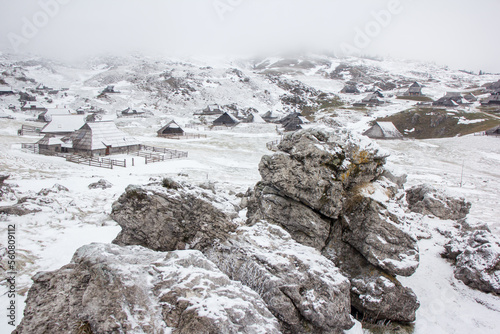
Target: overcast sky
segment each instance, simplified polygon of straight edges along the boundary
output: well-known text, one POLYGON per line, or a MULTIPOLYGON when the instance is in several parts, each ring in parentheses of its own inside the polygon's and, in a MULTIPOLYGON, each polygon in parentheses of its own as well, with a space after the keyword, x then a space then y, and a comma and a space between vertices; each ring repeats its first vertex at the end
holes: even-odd
POLYGON ((117 53, 140 52, 144 54, 189 55, 250 55, 259 54, 274 55, 278 53, 304 51, 333 52, 337 55, 361 54, 434 61, 454 68, 500 72, 500 47, 496 35, 500 30, 500 0, 236 0, 0 0, 0 50, 38 53, 45 56, 65 58, 105 53, 117 53))

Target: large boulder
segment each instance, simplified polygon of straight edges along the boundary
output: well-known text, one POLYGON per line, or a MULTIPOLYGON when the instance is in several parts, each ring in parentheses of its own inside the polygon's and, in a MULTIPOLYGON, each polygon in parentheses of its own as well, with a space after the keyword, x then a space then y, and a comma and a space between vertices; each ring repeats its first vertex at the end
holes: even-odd
POLYGON ((237 282, 231 280, 198 251, 155 252, 138 246, 123 247, 106 244, 90 244, 77 250, 71 263, 54 272, 41 272, 33 277, 34 283, 28 294, 23 319, 13 334, 62 333, 182 333, 280 333, 278 321, 267 309, 261 298, 253 291, 237 282))
POLYGON ((261 222, 251 226, 240 227, 226 242, 217 245, 205 251, 206 256, 231 278, 240 281, 259 293, 266 303, 268 308, 283 324, 283 328, 286 332, 295 333, 342 333, 344 329, 349 329, 353 324, 350 318, 349 281, 340 272, 333 263, 312 248, 296 243, 287 232, 277 226, 261 222))
POLYGON ((248 215, 250 224, 265 220, 272 224, 279 225, 290 233, 297 242, 320 250, 326 245, 330 232, 331 224, 326 217, 316 212, 300 202, 290 198, 284 197, 280 194, 278 190, 261 182, 257 184, 249 202, 247 214, 248 215))
POLYGON ((123 195, 113 204, 111 216, 123 229, 113 242, 120 245, 140 245, 154 250, 165 251, 184 249, 203 249, 217 241, 224 241, 230 232, 237 227, 231 220, 231 209, 226 207, 223 200, 212 193, 199 187, 183 186, 166 188, 160 185, 151 185, 142 187, 134 186, 129 186, 123 195))
POLYGON ((378 151, 362 147, 349 140, 348 134, 340 133, 329 133, 318 130, 308 130, 306 131, 299 131, 285 137, 278 147, 280 151, 271 156, 263 156, 259 168, 263 183, 270 184, 284 196, 295 200, 330 218, 337 219, 343 208, 343 204, 346 197, 346 191, 360 184, 374 180, 383 173, 384 156, 378 155, 378 151))
POLYGON ((334 133, 318 130, 302 130, 286 136, 278 147, 280 151, 271 156, 264 156, 259 167, 262 179, 255 187, 248 201, 247 215, 249 225, 262 220, 281 226, 298 242, 315 248, 334 262, 351 282, 351 303, 366 319, 375 320, 386 319, 407 322, 414 321, 419 304, 415 295, 410 289, 403 287, 396 278, 397 275, 410 276, 418 268, 419 252, 416 238, 406 232, 400 216, 405 214, 403 206, 397 199, 403 197, 400 193, 404 178, 398 178, 387 172, 383 167, 385 160, 376 149, 366 146, 360 141, 348 134, 338 131, 334 133))
POLYGON ((416 238, 401 229, 401 223, 396 215, 392 215, 378 202, 368 197, 359 194, 350 198, 349 209, 343 216, 343 223, 344 229, 342 233, 342 239, 363 255, 367 261, 393 276, 399 275, 404 276, 411 276, 416 270, 419 263, 419 252, 416 238))
POLYGON ((445 194, 437 189, 427 184, 423 184, 412 187, 406 191, 406 197, 410 210, 417 213, 433 215, 441 219, 445 219, 456 220, 465 218, 469 212, 472 203, 466 201, 462 198, 454 198, 445 194))
POLYGON ((378 322, 376 321, 391 319, 392 321, 407 322, 413 322, 416 318, 416 312, 420 305, 414 292, 410 289, 404 286, 393 276, 388 274, 378 267, 370 263, 362 254, 349 244, 342 241, 342 227, 337 225, 333 228, 331 238, 327 246, 323 252, 324 256, 332 260, 342 272, 349 278, 351 285, 351 307, 366 321, 378 322))
POLYGON ((500 240, 487 230, 481 229, 482 230, 465 231, 454 236, 445 246, 445 250, 443 256, 452 260, 455 265, 454 276, 470 287, 485 292, 492 292, 498 294, 500 293, 500 240))

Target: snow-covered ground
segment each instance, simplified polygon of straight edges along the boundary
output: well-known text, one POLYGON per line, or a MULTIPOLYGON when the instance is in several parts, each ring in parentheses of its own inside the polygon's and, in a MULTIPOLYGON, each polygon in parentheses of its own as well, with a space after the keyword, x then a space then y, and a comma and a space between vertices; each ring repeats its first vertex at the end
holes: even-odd
MULTIPOLYGON (((182 125, 189 124, 193 110, 187 107, 176 113, 171 109, 150 119, 117 120, 118 126, 145 144, 190 152, 188 158, 145 165, 141 158, 130 156, 118 156, 127 160, 127 168, 116 167, 112 170, 73 164, 61 158, 36 155, 21 151, 21 143, 37 141, 40 137, 18 137, 17 130, 28 116, 16 113, 17 120, 0 119, 0 171, 12 175, 7 181, 21 197, 35 197, 33 205, 42 211, 24 216, 2 216, 0 227, 0 245, 7 244, 7 224, 15 224, 19 265, 17 280, 19 322, 26 293, 31 284, 31 278, 37 271, 54 270, 68 263, 76 249, 91 242, 111 242, 121 229, 109 217, 112 205, 129 184, 144 184, 167 176, 197 184, 211 182, 219 190, 232 194, 243 192, 260 180, 258 165, 263 154, 271 154, 266 148, 266 143, 280 138, 273 124, 241 124, 233 129, 210 131, 204 128, 185 128, 187 132, 207 136, 196 139, 176 140, 162 139, 155 136, 164 118, 176 115, 182 125), (108 189, 89 189, 88 185, 101 179, 109 181, 113 186, 108 189), (50 188, 57 184, 67 187, 68 191, 50 192, 46 195, 38 195, 41 189, 50 188)), ((379 141, 378 145, 390 154, 387 166, 398 174, 408 174, 407 187, 426 182, 457 196, 463 196, 473 204, 468 220, 487 223, 496 235, 500 235, 500 197, 497 192, 500 187, 500 138, 472 136, 427 140, 379 141)), ((493 334, 500 328, 500 297, 472 290, 454 278, 451 264, 439 256, 446 240, 438 230, 452 230, 453 222, 427 218, 419 223, 431 232, 432 238, 419 240, 421 263, 415 275, 400 280, 413 289, 421 302, 414 333, 419 334, 451 333, 464 334, 476 333, 493 334)), ((487 81, 493 81, 493 77, 481 78, 471 83, 470 75, 459 72, 450 74, 432 65, 376 62, 385 71, 392 71, 413 80, 423 79, 429 71, 442 82, 426 88, 431 96, 438 97, 458 83, 464 88, 487 81)), ((255 102, 262 112, 276 104, 281 90, 272 87, 255 74, 249 73, 253 91, 269 89, 268 105, 266 99, 249 91, 243 91, 243 84, 221 71, 220 77, 226 88, 206 88, 217 93, 213 97, 228 103, 234 98, 243 106, 246 100, 255 102), (234 92, 242 90, 242 96, 234 97, 234 92)), ((50 74, 43 68, 35 67, 28 71, 31 76, 52 86, 63 86, 65 82, 81 96, 77 99, 61 98, 60 102, 77 103, 85 97, 95 96, 99 87, 89 87, 88 80, 108 71, 108 67, 99 64, 86 71, 66 70, 64 77, 50 74)), ((369 111, 337 110, 339 123, 356 132, 362 132, 374 117, 393 114, 412 106, 414 102, 393 99, 391 104, 369 111)), ((338 93, 343 86, 342 82, 329 80, 319 74, 295 77, 311 86, 326 92, 338 93)), ((140 101, 144 93, 134 95, 132 86, 123 82, 115 87, 126 92, 113 107, 107 117, 115 118, 114 112, 127 101, 140 101)), ((0 333, 9 333, 13 328, 7 325, 6 316, 0 319, 0 333)), ((0 305, 7 305, 6 285, 0 285, 0 305)), ((192 103, 190 107, 213 102, 206 97, 192 103)), ((345 100, 356 100, 362 97, 340 95, 345 100)), ((371 62, 363 59, 363 65, 371 62)))

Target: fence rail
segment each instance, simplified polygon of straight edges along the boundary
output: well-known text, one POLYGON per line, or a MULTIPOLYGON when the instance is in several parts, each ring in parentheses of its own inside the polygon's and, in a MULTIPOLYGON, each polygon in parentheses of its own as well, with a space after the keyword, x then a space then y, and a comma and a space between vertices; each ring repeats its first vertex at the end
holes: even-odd
POLYGON ((194 139, 207 138, 207 135, 203 134, 185 134, 183 135, 159 135, 159 137, 169 139, 173 139, 177 140, 184 139, 194 139))
POLYGON ((93 157, 89 157, 73 154, 69 155, 66 155, 66 161, 90 166, 104 168, 113 169, 113 166, 126 167, 126 160, 119 160, 93 157))

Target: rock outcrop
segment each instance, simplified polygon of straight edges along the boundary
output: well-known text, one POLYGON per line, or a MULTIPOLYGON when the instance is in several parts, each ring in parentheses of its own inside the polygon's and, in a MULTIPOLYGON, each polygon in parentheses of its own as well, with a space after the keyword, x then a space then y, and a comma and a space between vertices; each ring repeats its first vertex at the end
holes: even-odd
POLYGON ((225 204, 223 199, 219 198, 212 193, 199 187, 179 186, 167 188, 159 185, 152 185, 143 187, 129 186, 121 197, 113 204, 111 217, 120 224, 122 230, 113 242, 120 245, 140 245, 158 251, 166 251, 182 249, 195 249, 202 250, 218 241, 224 241, 230 232, 235 230, 236 226, 231 220, 231 215, 236 213, 225 204))
POLYGON ((419 256, 416 238, 406 232, 398 215, 391 211, 388 204, 400 206, 394 197, 400 186, 389 179, 383 167, 385 159, 377 150, 365 147, 348 133, 338 131, 334 133, 315 130, 303 130, 285 137, 278 147, 279 151, 271 156, 264 156, 259 166, 262 179, 255 187, 248 204, 248 223, 252 224, 262 220, 281 226, 297 241, 315 248, 335 263, 351 281, 351 304, 366 318, 372 320, 387 319, 408 322, 415 320, 415 313, 419 305, 415 294, 397 281, 396 275, 410 276, 418 268, 419 256))
POLYGON ((256 291, 266 303, 266 307, 280 322, 282 331, 286 333, 340 333, 353 325, 350 318, 349 281, 341 274, 334 264, 312 248, 297 243, 280 227, 260 222, 251 227, 236 227, 229 218, 230 210, 224 208, 217 197, 205 190, 195 187, 181 186, 168 189, 158 184, 141 187, 128 187, 126 191, 113 206, 112 216, 122 227, 122 231, 114 242, 121 244, 138 244, 155 250, 170 251, 190 247, 201 251, 232 279, 239 281, 256 291))
POLYGON ((423 184, 411 188, 406 191, 406 197, 410 210, 414 212, 426 215, 426 214, 430 214, 442 219, 456 220, 465 218, 469 211, 472 203, 467 202, 462 198, 454 198, 447 195, 435 188, 427 184, 423 184))
POLYGON ((483 227, 475 230, 465 230, 460 233, 455 235, 445 246, 445 250, 443 256, 452 260, 455 263, 454 276, 470 287, 485 292, 500 293, 500 240, 493 235, 488 229, 483 227))
POLYGON ((259 293, 266 303, 268 308, 283 323, 283 331, 287 333, 342 333, 342 330, 349 329, 353 324, 350 319, 349 282, 340 272, 333 263, 312 248, 301 245, 294 241, 289 234, 280 227, 262 222, 250 226, 241 227, 225 242, 205 250, 206 256, 231 278, 241 282, 259 293))
POLYGON ((116 245, 90 244, 77 250, 71 263, 53 272, 41 272, 33 277, 34 283, 28 294, 23 320, 13 334, 60 333, 148 333, 153 334, 168 333, 280 333, 278 320, 267 310, 264 302, 255 292, 236 281, 232 281, 198 251, 155 252, 138 246, 121 247, 116 245))
POLYGON ((112 187, 113 185, 108 181, 104 179, 100 179, 99 181, 89 184, 88 187, 90 189, 107 189, 112 187))

